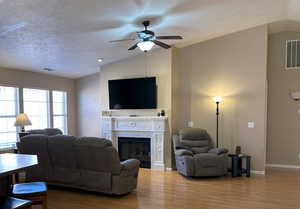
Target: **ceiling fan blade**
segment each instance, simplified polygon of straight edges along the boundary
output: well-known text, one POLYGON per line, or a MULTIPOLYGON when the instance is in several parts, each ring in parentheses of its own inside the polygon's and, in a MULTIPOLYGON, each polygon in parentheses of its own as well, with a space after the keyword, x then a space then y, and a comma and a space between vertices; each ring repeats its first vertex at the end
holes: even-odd
POLYGON ((134 38, 130 38, 132 39, 126 39, 116 40, 108 41, 111 43, 121 42, 126 41, 132 41, 137 39, 134 38))
POLYGON ((18 24, 12 25, 8 25, 0 27, 0 36, 6 35, 7 33, 15 31, 22 28, 26 26, 28 24, 25 22, 23 22, 18 24))
POLYGON ((129 48, 128 50, 133 50, 137 48, 138 47, 138 43, 136 43, 136 44, 129 48))
POLYGON ((167 49, 171 48, 171 46, 162 42, 155 40, 152 41, 157 45, 162 47, 163 48, 167 49))
POLYGON ((180 40, 184 38, 181 36, 157 36, 156 39, 167 39, 176 40, 180 40))

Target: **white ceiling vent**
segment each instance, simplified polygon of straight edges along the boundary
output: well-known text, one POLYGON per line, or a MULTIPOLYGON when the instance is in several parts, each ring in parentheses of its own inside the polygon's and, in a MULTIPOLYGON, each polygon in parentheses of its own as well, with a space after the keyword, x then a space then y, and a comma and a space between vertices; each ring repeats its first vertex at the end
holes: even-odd
POLYGON ((300 69, 300 40, 287 40, 286 43, 286 68, 287 70, 292 69, 300 69))

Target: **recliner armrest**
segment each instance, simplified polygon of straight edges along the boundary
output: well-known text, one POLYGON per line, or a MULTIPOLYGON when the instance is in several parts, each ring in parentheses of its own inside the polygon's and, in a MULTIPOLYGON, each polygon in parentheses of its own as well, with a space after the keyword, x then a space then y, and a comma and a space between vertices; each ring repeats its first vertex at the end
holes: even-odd
POLYGON ((175 155, 180 156, 193 156, 193 152, 186 149, 177 149, 179 150, 175 150, 175 155))
POLYGON ((228 149, 224 148, 214 148, 212 149, 211 149, 207 152, 210 153, 211 153, 219 155, 228 153, 228 149))

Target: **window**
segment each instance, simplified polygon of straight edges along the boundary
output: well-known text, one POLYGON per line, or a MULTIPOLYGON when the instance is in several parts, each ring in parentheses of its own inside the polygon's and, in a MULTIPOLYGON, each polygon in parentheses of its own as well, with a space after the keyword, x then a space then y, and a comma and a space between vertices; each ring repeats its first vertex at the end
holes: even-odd
POLYGON ((58 128, 63 131, 64 134, 67 134, 67 94, 66 92, 58 91, 52 91, 52 95, 53 113, 52 117, 53 119, 53 126, 54 128, 58 128))
POLYGON ((286 69, 299 69, 300 67, 300 40, 287 40, 286 43, 286 69))
POLYGON ((0 147, 4 148, 13 146, 16 143, 17 139, 17 129, 14 125, 15 121, 15 118, 18 113, 18 88, 0 86, 0 147))
POLYGON ((45 90, 24 88, 23 91, 23 97, 24 113, 26 113, 31 121, 32 122, 32 126, 30 126, 30 129, 42 129, 50 127, 50 122, 49 111, 50 107, 49 102, 49 91, 45 90))
POLYGON ((26 88, 22 89, 11 87, 0 86, 0 149, 8 147, 14 146, 17 141, 18 137, 17 131, 18 133, 19 128, 15 127, 14 124, 16 119, 16 115, 19 114, 19 106, 23 113, 27 114, 33 126, 26 127, 27 130, 34 129, 41 129, 53 127, 54 128, 58 128, 63 131, 64 134, 68 134, 68 125, 67 92, 59 91, 54 91, 35 89, 26 88), (24 97, 19 97, 19 91, 23 96, 24 97))

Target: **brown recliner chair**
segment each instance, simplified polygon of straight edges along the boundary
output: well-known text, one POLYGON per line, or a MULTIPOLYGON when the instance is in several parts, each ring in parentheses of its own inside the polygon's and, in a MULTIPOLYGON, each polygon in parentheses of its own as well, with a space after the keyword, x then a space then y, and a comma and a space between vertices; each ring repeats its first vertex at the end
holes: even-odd
POLYGON ((215 148, 213 142, 210 137, 206 130, 198 128, 187 128, 179 131, 179 135, 174 135, 173 138, 175 157, 176 161, 176 165, 178 172, 185 176, 204 176, 221 176, 227 174, 228 170, 228 158, 227 154, 228 150, 223 148, 215 148))

